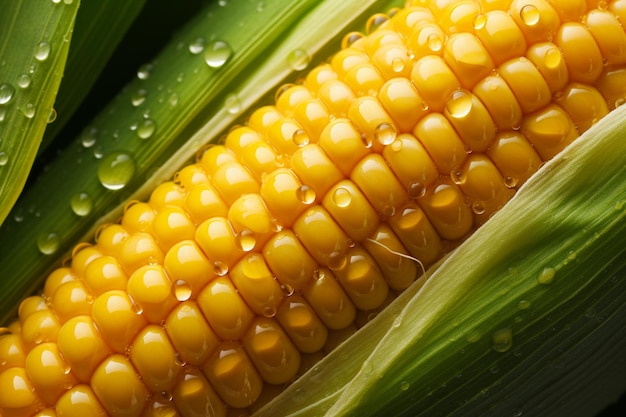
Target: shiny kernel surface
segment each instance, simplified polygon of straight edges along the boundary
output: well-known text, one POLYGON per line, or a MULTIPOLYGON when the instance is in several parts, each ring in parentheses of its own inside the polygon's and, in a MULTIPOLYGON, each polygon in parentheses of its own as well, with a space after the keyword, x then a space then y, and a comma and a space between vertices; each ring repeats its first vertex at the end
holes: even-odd
POLYGON ((200 148, 195 163, 181 169, 172 179, 155 187, 147 201, 129 201, 119 222, 98 227, 94 242, 76 245, 69 259, 49 275, 41 293, 23 300, 16 319, 0 337, 0 414, 15 416, 249 416, 382 310, 428 268, 490 218, 546 162, 626 99, 626 2, 587 0, 408 0, 405 8, 377 14, 368 19, 366 33, 346 33, 341 50, 294 82, 277 89, 274 104, 261 107, 216 143, 200 148))

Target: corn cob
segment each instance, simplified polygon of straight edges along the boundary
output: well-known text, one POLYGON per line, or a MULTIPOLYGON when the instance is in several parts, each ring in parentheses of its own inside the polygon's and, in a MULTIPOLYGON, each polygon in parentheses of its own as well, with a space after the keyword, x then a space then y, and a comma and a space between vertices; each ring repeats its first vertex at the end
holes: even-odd
POLYGON ((246 126, 232 129, 221 144, 202 150, 196 164, 183 168, 172 181, 155 188, 148 202, 129 203, 119 223, 101 228, 94 243, 77 246, 70 261, 49 276, 42 295, 26 298, 19 308, 19 319, 0 340, 0 414, 5 415, 140 415, 167 412, 187 416, 252 411, 282 385, 291 381, 416 279, 428 267, 490 217, 539 167, 625 99, 619 85, 626 61, 623 0, 608 5, 538 0, 530 1, 408 2, 406 9, 372 17, 369 36, 347 35, 341 52, 310 72, 301 84, 280 88, 275 104, 253 112, 246 126))

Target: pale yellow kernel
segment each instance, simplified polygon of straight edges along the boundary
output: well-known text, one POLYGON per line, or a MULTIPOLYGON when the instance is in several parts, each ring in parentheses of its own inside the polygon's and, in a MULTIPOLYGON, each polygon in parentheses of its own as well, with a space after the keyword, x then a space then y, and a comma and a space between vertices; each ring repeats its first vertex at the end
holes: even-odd
POLYGON ((45 402, 49 404, 54 404, 64 391, 77 383, 77 380, 70 371, 71 368, 66 364, 59 351, 56 343, 42 343, 31 350, 26 358, 24 367, 34 387, 45 402))
POLYGON ((476 31, 476 35, 490 55, 496 65, 498 65, 507 60, 524 54, 527 46, 526 41, 522 32, 513 19, 510 14, 503 10, 493 10, 484 14, 484 22, 476 31))
POLYGON ((348 237, 341 229, 326 210, 320 206, 314 206, 303 213, 295 223, 293 229, 304 246, 319 265, 328 266, 331 262, 334 251, 343 255, 349 246, 348 237))
POLYGON ((86 269, 84 275, 84 280, 87 287, 94 297, 110 290, 126 290, 127 278, 121 266, 116 258, 111 256, 103 256, 92 261, 86 269))
POLYGON ((461 82, 463 87, 469 89, 473 88, 476 83, 491 73, 494 67, 494 63, 489 54, 478 38, 474 35, 465 31, 464 33, 457 33, 449 37, 445 45, 443 57, 450 68, 461 82))
POLYGON ((104 360, 100 366, 95 371, 91 380, 91 387, 102 405, 110 415, 125 417, 129 417, 140 416, 147 401, 148 392, 133 368, 132 364, 125 356, 116 354, 111 356, 104 360))
POLYGON ((139 314, 132 301, 128 296, 126 291, 113 290, 104 293, 96 298, 93 305, 92 312, 93 321, 97 326, 102 338, 113 351, 119 353, 126 353, 127 349, 131 344, 138 332, 148 324, 144 316, 139 314))
POLYGON ((551 158, 563 149, 566 145, 570 143, 578 137, 578 133, 575 126, 569 117, 563 109, 557 105, 551 104, 542 110, 526 115, 522 123, 521 132, 532 145, 543 161, 551 158))
POLYGON ((488 151, 487 154, 498 168, 508 182, 513 187, 520 186, 538 169, 541 164, 541 159, 537 153, 526 139, 521 133, 511 131, 500 133, 488 151))
POLYGON ((127 289, 129 295, 132 300, 141 311, 143 316, 151 323, 159 324, 167 315, 177 302, 171 290, 172 283, 166 272, 161 264, 143 266, 139 268, 129 277, 127 289))
POLYGON ((182 206, 184 201, 185 193, 180 185, 172 181, 167 181, 157 186, 152 192, 150 196, 149 203, 155 210, 160 210, 168 206, 182 206))
POLYGON ((124 215, 121 224, 124 229, 131 233, 150 231, 152 222, 156 213, 152 207, 148 204, 143 202, 131 201, 124 208, 124 215))
POLYGON ((554 42, 563 53, 568 70, 570 81, 579 82, 589 84, 595 83, 602 73, 604 66, 603 55, 591 33, 582 23, 576 22, 568 22, 561 25, 555 37, 554 42))
POLYGON ((498 68, 498 73, 506 82, 513 92, 520 106, 525 114, 545 107, 552 100, 552 94, 549 87, 544 78, 532 62, 525 58, 521 57, 512 59, 502 64, 498 68))
POLYGON ((461 84, 457 77, 451 69, 441 57, 432 55, 428 55, 417 60, 413 67, 411 74, 411 79, 418 91, 421 97, 428 103, 429 107, 432 111, 442 111, 445 105, 445 102, 452 92, 460 88, 461 84))
POLYGON ((163 260, 163 253, 156 241, 154 236, 150 233, 135 233, 125 240, 120 250, 119 259, 122 266, 127 276, 130 276, 134 271, 143 266, 153 264, 161 264, 163 260))

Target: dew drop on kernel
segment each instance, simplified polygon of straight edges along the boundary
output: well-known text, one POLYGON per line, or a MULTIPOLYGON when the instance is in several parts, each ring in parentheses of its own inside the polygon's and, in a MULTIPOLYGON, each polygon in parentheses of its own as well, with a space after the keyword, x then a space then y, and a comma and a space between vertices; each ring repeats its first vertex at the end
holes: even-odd
POLYGON ((31 78, 28 74, 24 73, 17 77, 17 83, 20 88, 25 89, 29 87, 31 82, 31 78))
POLYGON ((504 176, 504 185, 508 188, 512 188, 516 187, 519 181, 519 179, 515 177, 510 176, 506 176, 505 178, 504 176))
POLYGON ((229 44, 223 41, 218 40, 214 41, 207 46, 204 51, 204 55, 205 61, 209 67, 216 68, 223 66, 232 54, 232 50, 229 44))
POLYGON ((301 49, 295 49, 288 55, 287 60, 288 63, 291 68, 296 71, 300 71, 306 69, 309 64, 311 60, 309 54, 305 51, 301 49))
POLYGON ((1 84, 0 85, 0 105, 4 105, 8 103, 12 100, 15 93, 15 90, 13 86, 9 84, 5 83, 1 84))
POLYGON ((236 94, 232 93, 226 97, 225 102, 225 106, 228 113, 233 114, 237 114, 241 111, 242 107, 241 102, 239 98, 236 94))
POLYGON ((104 187, 110 190, 119 190, 125 187, 131 180, 135 172, 135 162, 131 155, 127 153, 118 151, 110 154, 103 158, 98 168, 97 175, 100 182, 104 187))
POLYGON ((484 214, 486 210, 483 204, 479 202, 475 202, 477 203, 472 204, 472 210, 475 214, 480 215, 484 214))
POLYGON ((351 195, 349 191, 343 187, 339 187, 333 192, 332 199, 335 204, 339 207, 345 208, 349 206, 351 202, 351 195))
POLYGON ((557 69, 561 64, 563 60, 563 56, 562 56, 560 51, 556 48, 549 48, 545 53, 543 59, 545 66, 549 69, 557 69))
POLYGON ((487 17, 483 14, 479 14, 474 18, 473 25, 473 26, 475 30, 479 30, 483 29, 486 25, 487 21, 487 17))
POLYGON ((374 135, 376 139, 380 144, 385 146, 391 144, 395 141, 396 137, 396 131, 395 127, 391 124, 387 123, 380 123, 375 129, 374 135))
POLYGON ((398 73, 402 72, 405 68, 405 61, 403 58, 399 57, 395 57, 392 61, 391 63, 391 67, 394 72, 398 73))
POLYGON ((415 181, 416 182, 412 182, 408 185, 407 192, 408 196, 411 198, 420 198, 424 196, 426 191, 426 187, 421 182, 415 181))
POLYGON ((315 192, 310 186, 306 185, 301 185, 296 191, 297 198, 304 204, 309 205, 313 203, 314 202, 316 198, 316 194, 315 192))
POLYGON ((471 93, 463 90, 458 90, 452 94, 451 98, 447 101, 446 106, 446 110, 449 115, 454 118, 459 119, 463 118, 468 116, 473 106, 473 102, 471 93))
POLYGON ((342 44, 341 42, 342 49, 344 49, 350 46, 355 42, 364 37, 363 33, 357 32, 351 32, 347 34, 342 38, 342 44))
POLYGON ((42 41, 35 47, 34 56, 38 61, 45 61, 49 56, 51 49, 51 47, 49 43, 45 41, 42 41))
POLYGON ((296 146, 301 147, 303 147, 309 144, 309 137, 305 130, 301 129, 298 129, 293 132, 292 140, 296 146))
POLYGON ((182 280, 176 280, 172 285, 172 293, 176 299, 181 302, 186 301, 190 299, 192 294, 192 289, 190 285, 186 281, 182 280))
POLYGON ((280 285, 280 286, 282 294, 287 297, 291 296, 295 293, 295 289, 291 286, 287 284, 280 285))
POLYGON ((70 203, 71 208, 73 212, 77 215, 82 217, 88 215, 91 211, 93 207, 93 202, 91 198, 86 192, 81 192, 76 194, 71 198, 70 203))
POLYGON ((36 244, 40 252, 45 255, 50 255, 54 253, 58 250, 60 242, 60 238, 56 233, 52 232, 44 232, 38 236, 36 244))
POLYGON ((542 270, 537 278, 538 283, 546 285, 552 283, 553 280, 556 272, 554 268, 550 267, 547 267, 542 270))
POLYGON ((507 327, 496 331, 492 335, 492 349, 497 352, 506 352, 512 348, 513 344, 513 336, 512 329, 507 327))
POLYGON ((137 126, 136 132, 138 137, 142 139, 147 139, 151 137, 154 133, 156 129, 156 124, 153 119, 147 118, 149 119, 143 119, 137 126))
POLYGON ((541 16, 540 12, 537 7, 531 4, 529 4, 522 7, 520 11, 520 16, 523 22, 528 26, 532 26, 536 25, 539 21, 541 16))
POLYGON ((388 217, 392 217, 395 215, 396 211, 395 207, 392 205, 387 204, 383 206, 382 211, 383 216, 388 217))
POLYGON ((206 40, 202 37, 198 37, 190 42, 188 46, 189 52, 195 55, 199 54, 203 52, 206 44, 206 40))
POLYGON ((451 171, 450 176, 450 177, 455 184, 459 185, 463 183, 464 182, 464 178, 463 173, 461 170, 455 169, 451 171))
POLYGON ((246 252, 250 252, 255 248, 256 244, 256 238, 253 232, 249 230, 242 230, 236 237, 236 242, 240 249, 246 252))
POLYGON ((214 261, 213 263, 214 271, 217 276, 224 276, 228 273, 229 269, 227 264, 221 261, 214 261))
POLYGON ((433 52, 437 52, 441 50, 443 46, 443 41, 439 35, 435 34, 430 34, 427 38, 427 45, 429 49, 433 52))
POLYGON ((328 268, 332 270, 338 270, 342 269, 346 266, 347 262, 347 257, 345 254, 338 251, 335 251, 329 254, 328 261, 328 268))

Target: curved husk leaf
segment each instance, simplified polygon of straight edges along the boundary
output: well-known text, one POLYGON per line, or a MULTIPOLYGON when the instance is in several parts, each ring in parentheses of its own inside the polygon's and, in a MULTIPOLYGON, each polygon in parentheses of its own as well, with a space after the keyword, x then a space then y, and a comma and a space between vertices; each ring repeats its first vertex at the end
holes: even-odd
POLYGON ((592 416, 619 396, 626 387, 626 364, 623 353, 626 349, 626 143, 626 107, 617 109, 540 170, 506 206, 452 254, 419 289, 410 289, 370 324, 328 356, 260 412, 258 416, 282 415, 297 416, 525 416, 592 416))
POLYGON ((73 27, 80 0, 70 2, 36 1, 16 0, 3 3, 0 15, 0 85, 0 223, 1 225, 15 202, 25 183, 50 117, 66 62, 73 27))

